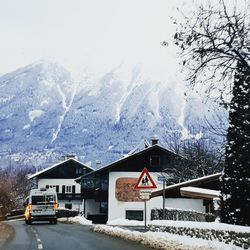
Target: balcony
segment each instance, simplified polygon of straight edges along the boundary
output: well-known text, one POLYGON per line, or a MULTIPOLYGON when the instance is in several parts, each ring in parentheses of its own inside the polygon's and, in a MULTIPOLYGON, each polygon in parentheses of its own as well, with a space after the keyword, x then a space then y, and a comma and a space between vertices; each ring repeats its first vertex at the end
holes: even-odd
POLYGON ((81 200, 81 194, 79 193, 58 193, 57 196, 58 194, 58 199, 61 200, 81 200))

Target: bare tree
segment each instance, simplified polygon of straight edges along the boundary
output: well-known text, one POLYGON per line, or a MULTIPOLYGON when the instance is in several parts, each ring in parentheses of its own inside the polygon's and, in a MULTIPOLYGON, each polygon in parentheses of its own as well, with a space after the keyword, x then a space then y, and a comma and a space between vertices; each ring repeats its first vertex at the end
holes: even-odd
POLYGON ((226 5, 227 2, 222 0, 215 4, 200 5, 195 13, 191 18, 184 15, 184 21, 180 24, 175 36, 176 43, 180 48, 182 59, 182 63, 188 71, 188 84, 193 88, 197 88, 201 82, 202 89, 210 96, 215 89, 221 100, 229 110, 229 127, 227 131, 227 144, 225 158, 225 166, 224 173, 222 177, 222 218, 223 222, 246 225, 250 225, 250 218, 249 214, 250 204, 250 186, 249 184, 250 174, 250 104, 249 106, 250 93, 250 2, 245 0, 245 9, 236 2, 232 8, 226 5), (226 100, 229 93, 232 97, 230 101, 226 100))
POLYGON ((32 183, 26 178, 26 175, 31 172, 31 169, 29 168, 22 169, 22 168, 19 169, 11 167, 6 167, 8 168, 2 169, 0 167, 0 205, 1 203, 0 210, 0 215, 4 216, 7 213, 14 209, 18 209, 22 208, 22 203, 32 187, 32 183))
POLYGON ((238 61, 245 67, 249 69, 250 51, 250 41, 249 34, 250 30, 249 21, 249 15, 248 11, 250 6, 246 6, 244 11, 238 13, 236 4, 229 12, 224 1, 220 1, 215 5, 209 4, 205 6, 201 4, 193 16, 188 17, 183 14, 184 22, 179 24, 179 27, 175 35, 175 42, 181 49, 182 63, 188 71, 188 81, 191 87, 195 87, 199 82, 206 87, 206 92, 209 93, 214 90, 221 92, 220 98, 223 99, 223 94, 229 94, 232 90, 234 74, 238 61), (204 82, 209 83, 205 86, 204 82))

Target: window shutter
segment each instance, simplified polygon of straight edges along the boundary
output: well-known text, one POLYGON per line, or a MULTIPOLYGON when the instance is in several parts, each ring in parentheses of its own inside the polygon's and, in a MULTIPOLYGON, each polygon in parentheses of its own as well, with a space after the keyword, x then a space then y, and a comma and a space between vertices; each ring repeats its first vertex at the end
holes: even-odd
POLYGON ((62 188, 62 193, 65 193, 65 185, 63 185, 62 188))
POLYGON ((56 185, 56 192, 59 193, 59 185, 56 185))
POLYGON ((72 193, 75 193, 75 185, 73 185, 72 188, 72 193))

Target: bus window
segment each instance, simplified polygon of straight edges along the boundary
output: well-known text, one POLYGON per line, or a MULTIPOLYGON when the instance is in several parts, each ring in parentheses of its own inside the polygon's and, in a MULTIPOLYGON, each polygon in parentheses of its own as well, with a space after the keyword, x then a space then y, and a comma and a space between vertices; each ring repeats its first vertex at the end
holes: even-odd
POLYGON ((45 204, 45 196, 43 195, 34 195, 36 196, 32 196, 32 205, 38 205, 45 204))

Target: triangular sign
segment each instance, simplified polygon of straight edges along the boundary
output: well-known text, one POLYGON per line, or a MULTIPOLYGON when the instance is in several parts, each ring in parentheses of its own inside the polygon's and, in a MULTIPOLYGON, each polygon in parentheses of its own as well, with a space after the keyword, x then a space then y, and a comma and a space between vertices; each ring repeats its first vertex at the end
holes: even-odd
POLYGON ((148 168, 144 168, 138 179, 136 184, 134 188, 135 189, 150 189, 157 188, 156 184, 155 183, 149 173, 147 169, 148 168))

